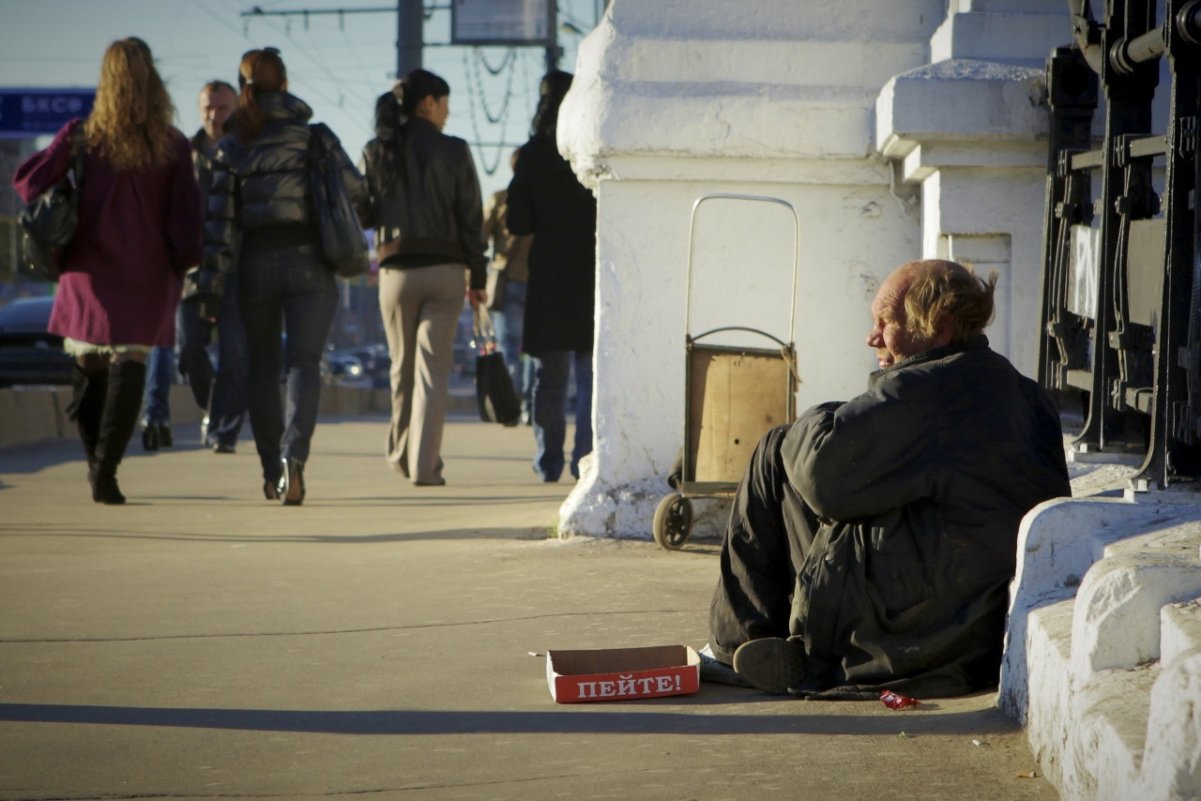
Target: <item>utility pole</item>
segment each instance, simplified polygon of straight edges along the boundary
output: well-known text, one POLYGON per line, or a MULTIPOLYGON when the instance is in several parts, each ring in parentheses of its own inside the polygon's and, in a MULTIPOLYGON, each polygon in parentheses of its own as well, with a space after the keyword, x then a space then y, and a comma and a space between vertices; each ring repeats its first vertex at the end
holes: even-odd
POLYGON ((423 0, 397 0, 397 79, 401 78, 410 71, 421 67, 424 47, 423 35, 424 15, 423 0))
POLYGON ((556 0, 549 0, 547 13, 548 17, 546 56, 546 69, 548 73, 557 69, 561 50, 558 46, 558 33, 557 4, 556 0))

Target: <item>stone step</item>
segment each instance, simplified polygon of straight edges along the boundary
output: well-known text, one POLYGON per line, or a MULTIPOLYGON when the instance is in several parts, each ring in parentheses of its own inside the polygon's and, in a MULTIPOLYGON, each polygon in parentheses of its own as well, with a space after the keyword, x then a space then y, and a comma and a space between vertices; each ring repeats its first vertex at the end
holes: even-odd
POLYGON ((1201 600, 1191 600, 1166 605, 1161 610, 1160 615, 1161 619, 1160 626, 1161 633, 1160 658, 1164 665, 1186 658, 1193 651, 1201 651, 1201 600))
POLYGON ((1148 700, 1158 673, 1158 664, 1151 663, 1133 668, 1101 671, 1074 693, 1070 732, 1070 756, 1065 759, 1065 779, 1060 792, 1066 798, 1094 799, 1098 801, 1129 801, 1148 797, 1139 792, 1139 771, 1145 748, 1149 710, 1148 700))
POLYGON ((1015 582, 1000 701, 1012 713, 1023 709, 1029 743, 1047 778, 1066 799, 1085 801, 1168 801, 1201 797, 1201 507, 1184 494, 1156 493, 1124 499, 1082 499, 1052 502, 1028 517, 1020 535, 1022 557, 1015 582))

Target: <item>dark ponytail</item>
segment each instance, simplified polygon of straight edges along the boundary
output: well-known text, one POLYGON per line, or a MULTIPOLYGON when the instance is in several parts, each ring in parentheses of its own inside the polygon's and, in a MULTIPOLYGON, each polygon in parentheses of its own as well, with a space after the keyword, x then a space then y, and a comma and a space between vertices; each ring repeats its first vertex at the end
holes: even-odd
POLYGON ((413 117, 417 108, 425 97, 441 98, 450 94, 449 84, 438 75, 423 69, 416 69, 406 74, 390 91, 378 97, 375 106, 374 130, 379 143, 377 171, 379 186, 391 185, 402 178, 400 161, 404 135, 404 124, 413 117))
POLYGON ((278 51, 274 47, 247 51, 243 56, 239 69, 238 81, 240 89, 238 97, 238 109, 234 119, 234 128, 239 140, 244 143, 254 139, 260 134, 265 121, 257 100, 261 94, 283 90, 287 80, 286 69, 278 51))
POLYGON ((407 73, 396 86, 393 90, 399 100, 401 113, 404 120, 412 117, 416 109, 425 97, 432 96, 436 99, 449 95, 450 91, 448 83, 442 78, 434 73, 418 68, 407 73))

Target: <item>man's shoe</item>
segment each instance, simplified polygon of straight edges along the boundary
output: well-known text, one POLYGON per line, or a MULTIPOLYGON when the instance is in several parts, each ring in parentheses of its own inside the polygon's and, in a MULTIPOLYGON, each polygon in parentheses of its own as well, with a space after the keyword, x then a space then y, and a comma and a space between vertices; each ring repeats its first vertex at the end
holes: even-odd
POLYGON ((173 435, 170 427, 168 423, 164 422, 157 424, 158 436, 158 442, 160 447, 168 448, 173 446, 173 435))
POLYGON ((159 440, 158 424, 148 423, 144 425, 142 432, 142 442, 144 451, 150 452, 158 450, 160 445, 159 440))
POLYGON ((234 454, 236 451, 236 446, 232 443, 218 441, 213 443, 212 447, 212 451, 217 454, 234 454))
POLYGON ((801 641, 781 638, 769 637, 749 641, 738 647, 733 656, 733 669, 756 688, 773 695, 786 695, 804 679, 807 668, 807 661, 801 641))

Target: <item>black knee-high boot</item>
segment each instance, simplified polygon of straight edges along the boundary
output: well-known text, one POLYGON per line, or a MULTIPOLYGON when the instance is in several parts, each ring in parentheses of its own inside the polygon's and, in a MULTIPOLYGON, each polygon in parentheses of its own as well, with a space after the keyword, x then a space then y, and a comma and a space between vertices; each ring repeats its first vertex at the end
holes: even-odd
POLYGON ((72 376, 73 397, 66 409, 68 419, 75 422, 85 451, 89 472, 94 467, 96 460, 95 452, 99 435, 100 422, 107 392, 108 369, 106 365, 98 368, 88 369, 76 363, 72 376))
POLYGON ((116 478, 117 468, 136 427, 143 397, 146 369, 144 364, 134 361, 115 362, 109 367, 107 379, 107 390, 98 432, 95 465, 91 473, 94 502, 108 504, 121 504, 126 501, 118 486, 116 478))

